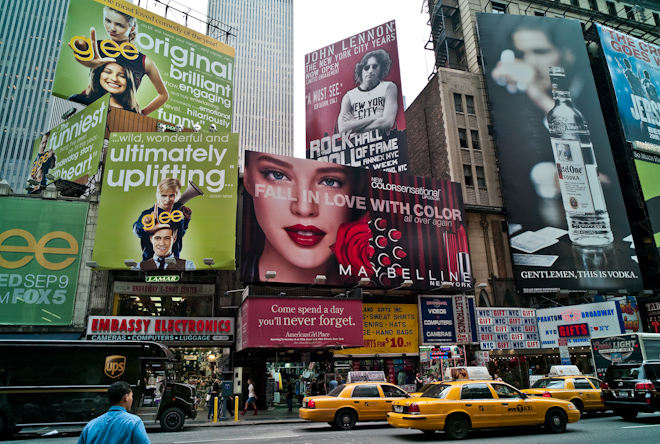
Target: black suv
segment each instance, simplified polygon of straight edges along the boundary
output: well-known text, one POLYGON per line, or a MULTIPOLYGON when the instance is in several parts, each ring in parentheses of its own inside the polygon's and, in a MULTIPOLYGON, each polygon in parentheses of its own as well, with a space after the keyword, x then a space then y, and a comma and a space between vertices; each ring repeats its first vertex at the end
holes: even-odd
POLYGON ((617 363, 609 365, 601 384, 602 400, 606 407, 613 409, 615 413, 627 420, 635 419, 639 412, 651 412, 660 411, 660 360, 648 360, 641 363, 617 363))

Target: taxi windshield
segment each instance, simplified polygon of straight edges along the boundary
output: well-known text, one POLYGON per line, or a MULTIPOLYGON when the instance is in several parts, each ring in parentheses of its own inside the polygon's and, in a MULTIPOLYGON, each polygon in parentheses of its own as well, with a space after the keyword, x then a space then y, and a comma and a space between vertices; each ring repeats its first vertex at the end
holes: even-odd
POLYGON ((450 391, 451 387, 450 385, 442 384, 435 384, 429 388, 424 392, 422 396, 425 397, 440 399, 445 399, 450 391))
POLYGON ((562 379, 548 378, 544 378, 546 379, 541 379, 537 381, 533 384, 531 388, 544 388, 563 389, 564 387, 565 381, 562 379))

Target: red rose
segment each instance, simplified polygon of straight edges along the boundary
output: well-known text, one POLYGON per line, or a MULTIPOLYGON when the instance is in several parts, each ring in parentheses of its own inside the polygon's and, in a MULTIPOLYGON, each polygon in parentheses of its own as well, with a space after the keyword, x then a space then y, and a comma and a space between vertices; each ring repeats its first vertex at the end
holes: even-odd
POLYGON ((364 275, 357 276, 362 267, 370 278, 375 274, 370 259, 375 253, 375 249, 370 243, 373 237, 369 224, 370 220, 367 214, 355 221, 344 223, 339 227, 335 244, 330 247, 340 264, 344 267, 350 266, 353 278, 364 277, 364 275))

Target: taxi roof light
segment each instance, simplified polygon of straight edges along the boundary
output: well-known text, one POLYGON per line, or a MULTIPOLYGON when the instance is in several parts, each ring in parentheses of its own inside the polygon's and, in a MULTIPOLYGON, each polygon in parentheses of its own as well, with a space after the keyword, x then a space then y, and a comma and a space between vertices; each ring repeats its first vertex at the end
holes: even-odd
POLYGON ((307 408, 314 409, 315 407, 315 401, 312 399, 310 399, 307 405, 307 408))
POLYGON ((419 407, 417 403, 412 403, 409 405, 408 412, 408 413, 413 414, 420 414, 420 412, 419 407))

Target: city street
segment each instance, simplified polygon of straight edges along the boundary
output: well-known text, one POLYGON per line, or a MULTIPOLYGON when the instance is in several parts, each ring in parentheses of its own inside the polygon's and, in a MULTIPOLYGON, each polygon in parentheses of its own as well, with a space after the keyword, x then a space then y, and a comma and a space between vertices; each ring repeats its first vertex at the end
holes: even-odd
MULTIPOLYGON (((378 444, 383 442, 404 444, 434 442, 448 440, 441 432, 429 437, 418 431, 392 428, 384 423, 360 423, 351 431, 337 431, 323 423, 289 423, 277 422, 248 425, 241 420, 240 425, 229 424, 212 427, 191 425, 177 433, 164 433, 155 428, 149 427, 149 437, 152 443, 185 444, 201 444, 242 442, 263 443, 353 443, 378 444)), ((605 442, 655 442, 660 430, 660 415, 642 414, 634 421, 625 421, 611 414, 601 414, 594 417, 587 417, 575 424, 569 424, 565 433, 557 435, 552 435, 539 428, 497 429, 473 431, 464 442, 513 443, 523 443, 554 444, 568 442, 586 444, 601 444, 605 442)), ((79 431, 62 436, 54 435, 47 437, 21 434, 18 439, 6 442, 28 442, 32 444, 74 444, 78 441, 79 431)))

